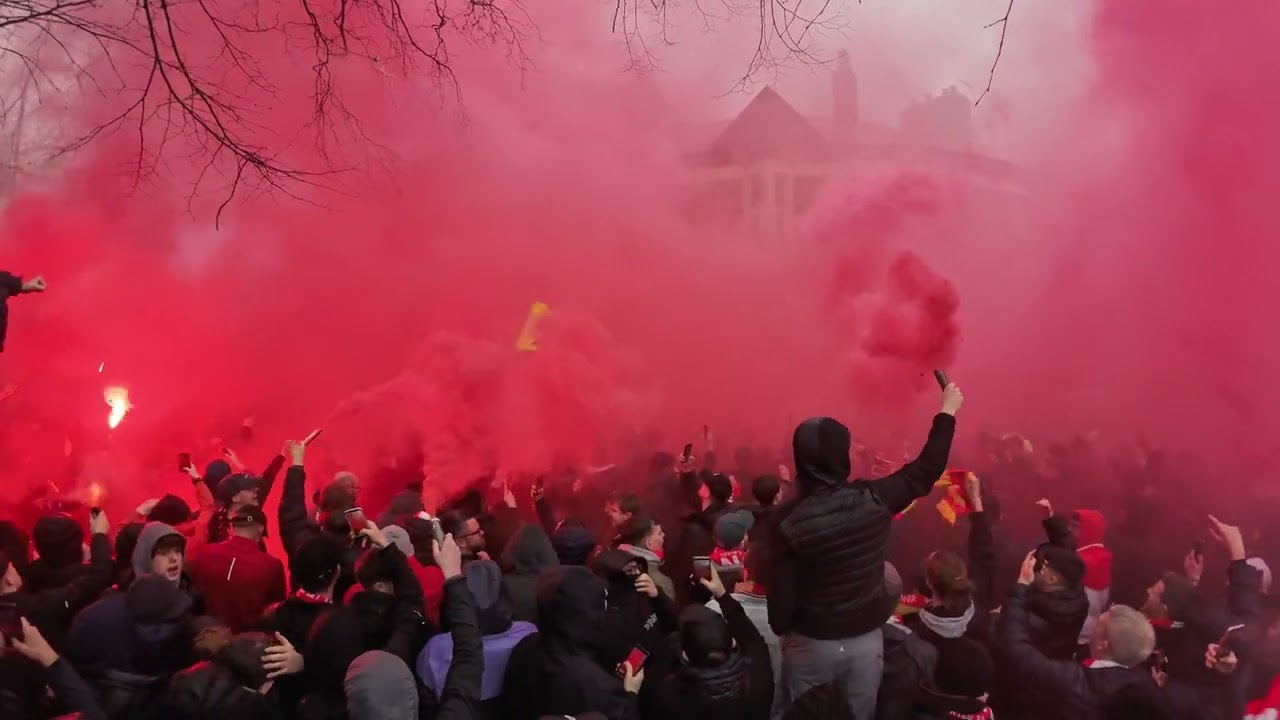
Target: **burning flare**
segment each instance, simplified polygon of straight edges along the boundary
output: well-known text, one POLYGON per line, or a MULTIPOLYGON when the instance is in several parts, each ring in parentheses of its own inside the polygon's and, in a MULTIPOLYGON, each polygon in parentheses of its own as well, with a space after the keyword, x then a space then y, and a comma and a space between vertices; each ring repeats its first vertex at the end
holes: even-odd
POLYGON ((104 392, 104 400, 111 408, 107 423, 110 429, 117 428, 131 408, 127 388, 117 386, 107 388, 104 392))

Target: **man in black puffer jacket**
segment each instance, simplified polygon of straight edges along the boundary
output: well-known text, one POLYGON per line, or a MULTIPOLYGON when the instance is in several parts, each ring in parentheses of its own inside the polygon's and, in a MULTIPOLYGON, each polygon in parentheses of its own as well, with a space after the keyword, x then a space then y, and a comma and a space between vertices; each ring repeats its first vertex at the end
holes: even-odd
POLYGON ((892 518, 918 498, 927 496, 946 468, 955 427, 954 415, 963 403, 963 394, 952 384, 943 391, 941 406, 920 456, 893 474, 878 480, 849 482, 851 434, 845 426, 830 418, 808 419, 797 428, 793 439, 798 496, 779 509, 764 541, 770 555, 765 586, 770 589, 768 607, 770 625, 781 640, 783 656, 783 690, 789 703, 815 685, 832 682, 843 688, 855 718, 873 718, 883 667, 883 625, 896 605, 884 589, 884 567, 892 518))

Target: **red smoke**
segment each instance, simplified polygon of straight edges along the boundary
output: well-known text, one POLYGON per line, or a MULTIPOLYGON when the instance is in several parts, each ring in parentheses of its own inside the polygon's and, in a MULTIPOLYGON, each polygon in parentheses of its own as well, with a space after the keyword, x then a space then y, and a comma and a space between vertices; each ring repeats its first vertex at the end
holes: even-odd
MULTIPOLYGON (((154 116, 140 129, 149 168, 164 142, 164 162, 135 184, 138 126, 111 133, 26 184, 4 213, 5 270, 46 275, 52 290, 40 298, 13 298, 4 372, 22 387, 0 410, 41 423, 30 432, 33 463, 57 463, 64 438, 50 429, 78 423, 81 441, 110 451, 130 500, 159 493, 178 449, 205 455, 209 437, 230 435, 251 414, 264 441, 245 457, 257 465, 283 439, 327 423, 316 467, 366 469, 377 449, 399 446, 405 425, 424 433, 432 476, 447 485, 497 464, 526 467, 614 458, 654 426, 675 449, 709 421, 724 437, 776 446, 801 415, 820 413, 849 418, 856 432, 915 437, 922 406, 935 402, 928 370, 945 365, 970 396, 966 426, 1055 438, 1096 429, 1119 444, 1137 434, 1254 468, 1272 449, 1268 431, 1280 418, 1271 378, 1279 208, 1280 89, 1255 78, 1277 58, 1267 31, 1280 19, 1275 3, 1244 2, 1228 11, 1188 0, 1098 4, 1089 32, 1090 89, 1044 126, 1031 111, 1052 89, 1021 90, 1013 78, 1049 63, 1058 46, 1036 47, 1035 22, 1014 27, 995 83, 1011 110, 1001 127, 1034 152, 1017 158, 1019 194, 977 187, 969 174, 924 163, 851 159, 846 176, 829 187, 793 243, 758 244, 741 233, 691 228, 679 208, 690 199, 683 128, 722 111, 685 100, 719 94, 724 87, 681 87, 667 103, 660 81, 621 72, 626 57, 596 13, 532 5, 524 68, 497 45, 453 42, 450 59, 461 93, 352 57, 332 59, 331 84, 359 121, 316 125, 314 64, 276 31, 240 37, 270 90, 230 70, 209 27, 189 18, 191 61, 246 102, 244 131, 253 143, 278 148, 285 167, 345 170, 286 185, 299 198, 250 182, 211 224, 235 174, 235 158, 222 156, 202 178, 206 136, 154 116), (533 300, 552 306, 536 353, 517 353, 514 340, 533 300), (128 386, 134 410, 109 439, 104 435, 105 383, 128 386)), ((119 110, 124 96, 75 95, 69 119, 50 106, 41 115, 84 128, 119 110)), ((135 61, 120 63, 120 85, 141 88, 150 68, 135 61)), ((879 57, 855 57, 855 67, 873 73, 879 57)), ((371 47, 363 54, 391 58, 392 48, 371 47)), ((281 24, 301 7, 283 3, 281 24)))

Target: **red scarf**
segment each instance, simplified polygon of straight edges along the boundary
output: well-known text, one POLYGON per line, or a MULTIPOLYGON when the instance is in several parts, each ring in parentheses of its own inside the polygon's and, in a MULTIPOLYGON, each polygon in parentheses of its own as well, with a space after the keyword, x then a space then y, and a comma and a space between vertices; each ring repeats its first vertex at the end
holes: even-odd
POLYGON ((312 603, 323 604, 332 604, 333 600, 322 595, 310 593, 304 590, 300 589, 294 592, 294 598, 312 603))

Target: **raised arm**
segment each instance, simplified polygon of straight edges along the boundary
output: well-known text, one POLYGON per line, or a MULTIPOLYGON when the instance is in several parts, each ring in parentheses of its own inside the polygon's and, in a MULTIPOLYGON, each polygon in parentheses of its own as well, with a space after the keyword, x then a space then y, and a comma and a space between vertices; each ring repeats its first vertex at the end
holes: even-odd
POLYGON ((946 469, 955 429, 955 414, 963 403, 964 398, 956 384, 951 384, 943 391, 940 412, 934 417, 927 441, 918 457, 887 477, 869 482, 872 490, 894 515, 903 512, 914 500, 928 495, 946 469))
POLYGON ((439 697, 440 701, 435 716, 436 720, 467 720, 477 716, 484 667, 483 642, 472 597, 461 572, 461 554, 451 534, 446 536, 443 547, 432 543, 435 559, 445 576, 445 599, 442 609, 444 624, 451 628, 453 647, 452 661, 439 697))
POLYGON ((286 474, 283 492, 278 510, 279 531, 282 543, 287 555, 291 556, 310 530, 314 529, 308 515, 306 507, 305 490, 306 475, 304 469, 305 447, 302 443, 291 441, 288 446, 292 462, 286 474))
POLYGON ((980 478, 970 472, 965 482, 965 492, 970 511, 969 517, 968 560, 970 577, 975 585, 975 594, 978 604, 989 609, 991 600, 994 595, 994 582, 996 571, 996 561, 992 529, 992 517, 986 512, 980 478))
POLYGON ((109 523, 103 511, 90 518, 90 561, 87 571, 67 585, 37 593, 35 597, 35 604, 43 610, 42 617, 60 617, 67 623, 80 610, 96 600, 111 584, 113 575, 112 550, 107 534, 109 523))
POLYGON ((1017 584, 1010 593, 1003 606, 997 626, 997 637, 1000 653, 1007 661, 1007 667, 1013 679, 1038 693, 1044 703, 1052 703, 1056 699, 1069 695, 1077 677, 1083 672, 1083 665, 1074 662, 1051 660, 1032 645, 1029 628, 1030 613, 1028 606, 1027 594, 1030 583, 1034 576, 1035 556, 1034 551, 1025 558, 1017 584))

